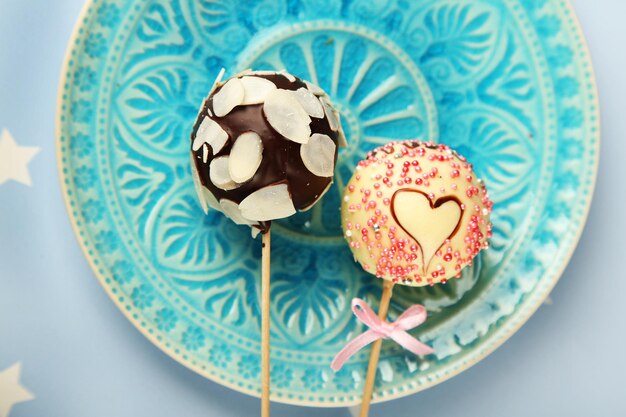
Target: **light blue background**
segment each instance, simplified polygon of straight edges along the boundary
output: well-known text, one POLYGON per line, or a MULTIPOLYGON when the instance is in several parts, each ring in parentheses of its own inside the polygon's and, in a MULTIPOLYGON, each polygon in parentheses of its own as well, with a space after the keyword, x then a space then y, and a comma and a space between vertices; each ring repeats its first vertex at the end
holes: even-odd
MULTIPOLYGON (((51 1, 45 0, 0 0, 0 129, 8 127, 20 145, 42 147, 30 166, 34 187, 29 188, 11 181, 0 186, 0 370, 22 360, 22 383, 37 396, 36 400, 17 405, 10 416, 122 417, 129 416, 257 416, 260 401, 211 383, 163 355, 129 323, 104 293, 82 255, 65 212, 56 171, 54 132, 57 85, 67 42, 83 2, 79 0, 51 1)), ((425 392, 373 407, 371 415, 376 416, 597 416, 626 416, 626 324, 623 298, 626 294, 626 274, 619 270, 626 259, 625 246, 621 236, 626 230, 624 211, 626 132, 626 57, 624 53, 626 4, 623 0, 577 0, 573 1, 590 44, 600 89, 603 131, 600 169, 594 202, 585 232, 570 264, 552 295, 552 304, 543 306, 517 334, 487 359, 457 377, 425 392)), ((312 409, 273 404, 272 416, 349 416, 347 409, 312 409)))

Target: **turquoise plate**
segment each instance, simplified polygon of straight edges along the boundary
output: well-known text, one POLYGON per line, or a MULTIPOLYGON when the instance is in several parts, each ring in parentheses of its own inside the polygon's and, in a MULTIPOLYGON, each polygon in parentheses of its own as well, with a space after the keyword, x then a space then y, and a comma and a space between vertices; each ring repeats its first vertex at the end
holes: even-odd
POLYGON ((368 352, 360 352, 336 375, 328 367, 333 356, 350 338, 363 330, 350 313, 350 299, 359 295, 375 305, 381 293, 381 283, 358 268, 342 238, 338 219, 339 195, 355 164, 370 149, 394 139, 417 138, 445 142, 469 157, 490 189, 495 204, 493 244, 458 281, 422 289, 398 288, 393 297, 392 316, 413 303, 424 303, 432 316, 414 333, 437 350, 421 360, 391 343, 384 343, 374 401, 388 400, 422 390, 457 374, 485 357, 515 332, 539 306, 559 278, 577 242, 589 208, 598 162, 599 134, 598 104, 591 61, 571 4, 560 0, 342 0, 94 0, 87 4, 71 42, 60 90, 57 142, 62 187, 75 231, 95 274, 118 307, 145 336, 174 359, 210 379, 244 393, 260 395, 260 333, 259 312, 260 240, 251 240, 249 228, 237 226, 216 211, 205 217, 195 198, 188 157, 190 129, 200 103, 222 66, 231 74, 247 68, 287 70, 321 85, 338 103, 351 145, 340 154, 334 187, 313 210, 276 223, 273 228, 272 279, 272 396, 275 401, 314 406, 354 405, 360 399, 368 352))

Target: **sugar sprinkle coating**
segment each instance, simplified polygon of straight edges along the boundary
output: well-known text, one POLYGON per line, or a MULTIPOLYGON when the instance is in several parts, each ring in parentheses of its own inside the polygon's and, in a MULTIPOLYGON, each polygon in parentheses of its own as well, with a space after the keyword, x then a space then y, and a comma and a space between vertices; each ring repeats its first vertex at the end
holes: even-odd
POLYGON ((417 141, 392 142, 372 151, 358 165, 344 192, 341 209, 342 223, 345 237, 355 257, 365 270, 381 278, 405 285, 420 286, 442 283, 453 277, 460 277, 461 270, 470 264, 475 256, 489 245, 488 240, 493 233, 489 217, 493 206, 484 183, 477 178, 471 164, 463 157, 447 146, 417 141))

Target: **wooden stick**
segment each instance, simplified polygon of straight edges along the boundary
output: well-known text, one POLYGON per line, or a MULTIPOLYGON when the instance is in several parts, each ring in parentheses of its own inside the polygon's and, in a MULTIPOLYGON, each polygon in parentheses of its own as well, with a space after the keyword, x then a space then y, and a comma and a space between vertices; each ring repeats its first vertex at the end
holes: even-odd
POLYGON ((261 354, 262 376, 261 411, 261 417, 270 417, 270 249, 271 245, 270 234, 269 230, 262 235, 262 273, 261 296, 262 330, 262 350, 261 354))
MULTIPOLYGON (((372 345, 370 357, 365 383, 361 407, 359 417, 368 417, 373 391, 375 378, 382 344, 382 339, 377 339, 372 345)), ((394 284, 393 282, 385 280, 383 285, 383 289, 378 314, 379 318, 385 320, 387 317, 388 310, 394 284)))

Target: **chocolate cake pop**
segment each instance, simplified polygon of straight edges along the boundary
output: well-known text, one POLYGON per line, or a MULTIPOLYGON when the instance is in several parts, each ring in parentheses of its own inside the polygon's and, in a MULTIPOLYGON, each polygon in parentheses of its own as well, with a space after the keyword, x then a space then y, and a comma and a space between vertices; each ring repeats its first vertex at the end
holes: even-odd
POLYGON ((211 208, 221 211, 237 224, 247 224, 253 228, 253 235, 269 230, 271 220, 283 218, 311 208, 331 186, 338 147, 346 144, 338 113, 323 90, 288 73, 268 71, 247 71, 222 82, 221 73, 203 104, 194 126, 191 141, 192 172, 201 204, 205 211, 211 208))

